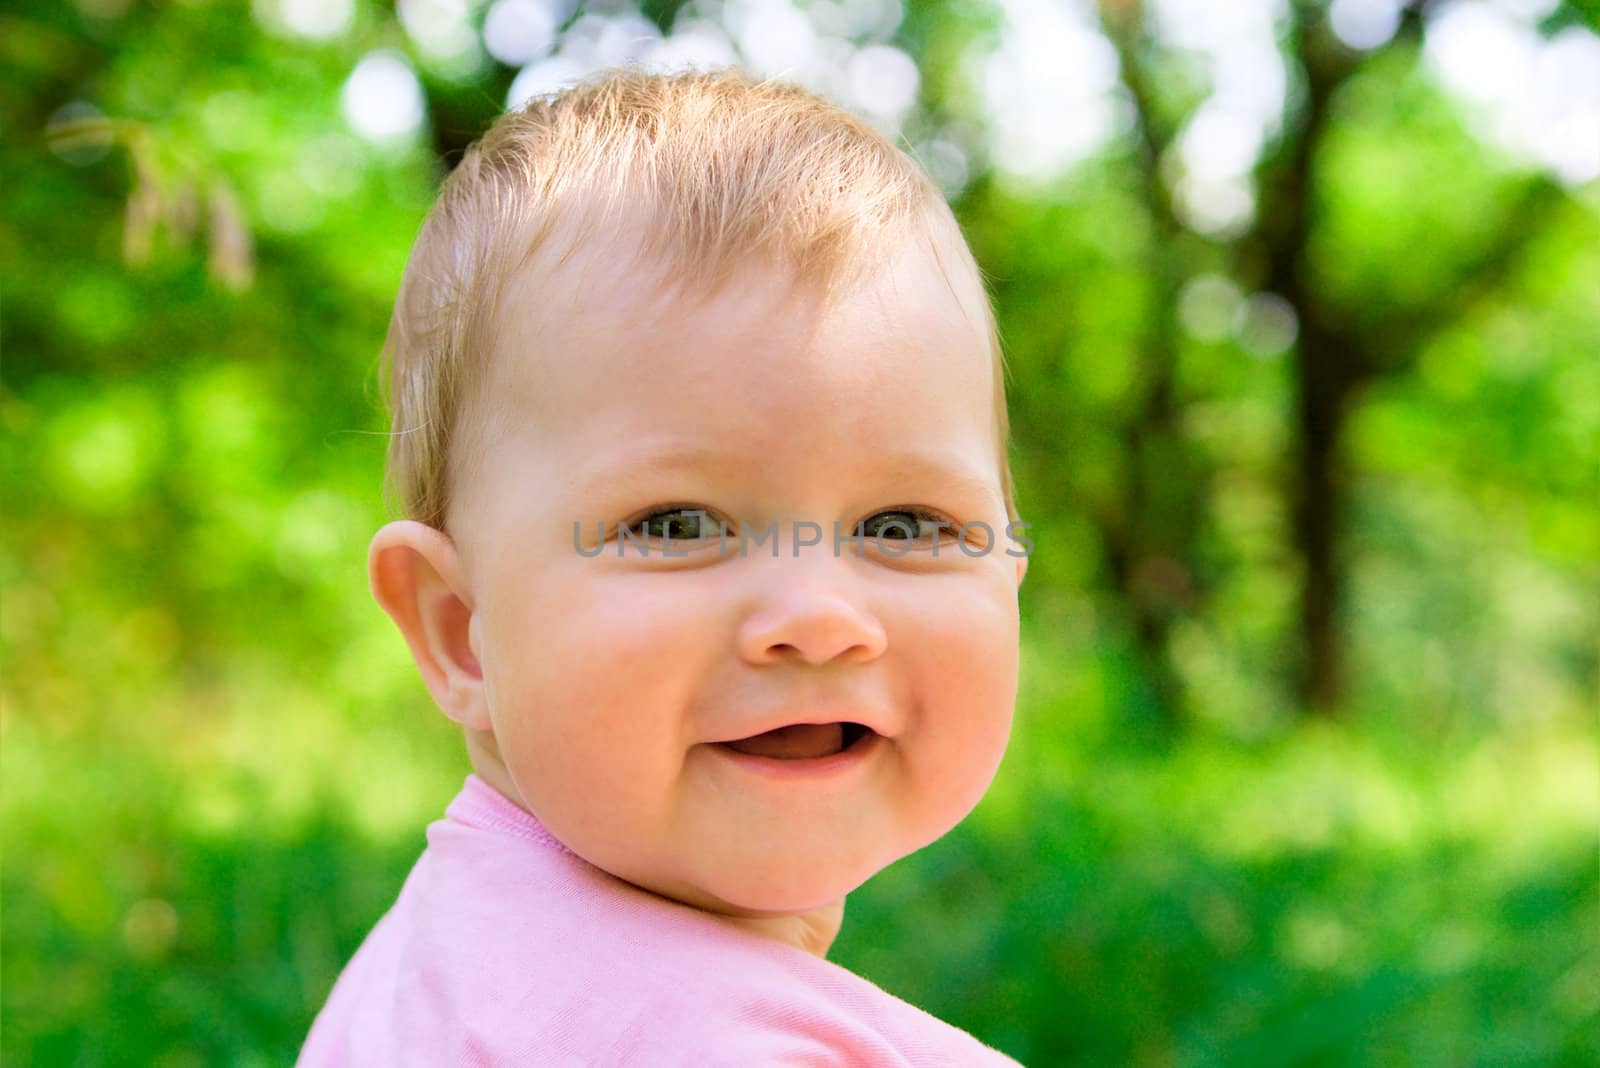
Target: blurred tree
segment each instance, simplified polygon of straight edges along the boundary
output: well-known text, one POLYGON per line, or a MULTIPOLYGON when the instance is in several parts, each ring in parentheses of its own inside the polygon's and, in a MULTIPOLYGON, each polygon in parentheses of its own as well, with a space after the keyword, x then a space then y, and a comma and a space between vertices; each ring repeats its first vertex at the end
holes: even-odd
POLYGON ((1325 138, 1336 96, 1365 65, 1385 63, 1384 49, 1415 53, 1421 42, 1421 3, 1401 7, 1399 30, 1382 50, 1361 54, 1340 43, 1328 27, 1324 9, 1299 2, 1289 40, 1292 53, 1304 71, 1307 93, 1295 131, 1266 165, 1263 183, 1266 188, 1255 254, 1263 264, 1264 287, 1290 301, 1301 328, 1294 352, 1297 372, 1298 477, 1291 489, 1296 547, 1305 565, 1300 617, 1302 663, 1296 692, 1303 707, 1328 715, 1342 707, 1345 688, 1341 609, 1347 602, 1343 542, 1349 532, 1342 441, 1345 422, 1358 393, 1373 380, 1409 371, 1430 334, 1455 321, 1474 297, 1504 288, 1507 268, 1548 225, 1565 194, 1555 182, 1539 173, 1518 182, 1511 202, 1455 264, 1447 281, 1417 301, 1371 299, 1371 294, 1341 294, 1318 275, 1311 258, 1319 201, 1326 198, 1325 138))
MULTIPOLYGON (((1508 271, 1556 218, 1567 192, 1542 172, 1516 179, 1464 248, 1446 250, 1447 276, 1412 300, 1391 290, 1342 292, 1312 259, 1339 174, 1328 172, 1326 145, 1338 96, 1358 74, 1420 51, 1423 3, 1398 6, 1398 30, 1382 47, 1363 52, 1341 42, 1330 28, 1326 3, 1294 0, 1283 45, 1289 67, 1299 72, 1306 90, 1273 150, 1260 164, 1263 194, 1251 228, 1229 239, 1224 272, 1288 301, 1299 330, 1292 352, 1297 380, 1294 413, 1296 466, 1282 492, 1292 503, 1294 549, 1302 567, 1295 705, 1327 716, 1343 707, 1345 691, 1346 538, 1349 532, 1342 439, 1346 420, 1362 389, 1375 381, 1409 372, 1430 337, 1454 324, 1474 301, 1505 288, 1508 271)), ((1208 592, 1195 544, 1210 485, 1206 462, 1187 440, 1173 387, 1182 339, 1177 316, 1183 287, 1208 265, 1185 244, 1186 231, 1173 209, 1168 161, 1194 108, 1176 111, 1160 100, 1153 82, 1170 63, 1160 37, 1147 26, 1142 0, 1101 0, 1102 23, 1116 47, 1123 79, 1134 104, 1136 184, 1152 234, 1143 247, 1150 291, 1136 348, 1140 401, 1121 427, 1128 463, 1120 507, 1102 517, 1109 570, 1127 606, 1161 708, 1170 723, 1178 714, 1181 690, 1170 647, 1172 623, 1181 613, 1196 611, 1208 592)), ((1404 192, 1421 199, 1431 192, 1420 185, 1404 192)), ((1569 15, 1594 18, 1592 7, 1569 15)))

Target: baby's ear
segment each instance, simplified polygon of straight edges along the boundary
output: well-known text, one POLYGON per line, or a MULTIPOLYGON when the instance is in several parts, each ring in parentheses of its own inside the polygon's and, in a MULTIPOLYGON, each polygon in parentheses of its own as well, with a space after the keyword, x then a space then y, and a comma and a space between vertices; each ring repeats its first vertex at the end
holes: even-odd
POLYGON ((369 549, 368 574, 373 596, 402 632, 427 688, 445 716, 472 729, 489 730, 490 724, 481 667, 475 652, 476 637, 472 632, 473 610, 456 549, 447 534, 421 523, 405 519, 385 525, 375 534, 369 549))

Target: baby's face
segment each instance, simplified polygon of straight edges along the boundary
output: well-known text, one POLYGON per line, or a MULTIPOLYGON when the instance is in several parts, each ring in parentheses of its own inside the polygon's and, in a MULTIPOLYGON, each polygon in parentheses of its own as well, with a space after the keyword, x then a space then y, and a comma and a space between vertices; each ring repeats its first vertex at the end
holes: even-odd
POLYGON ((518 277, 507 286, 488 402, 513 413, 451 517, 473 612, 470 629, 495 743, 523 804, 578 855, 624 879, 671 898, 739 917, 799 912, 835 902, 885 866, 944 835, 974 807, 992 780, 1006 746, 1017 684, 1018 590, 1026 561, 1007 535, 993 412, 993 368, 971 291, 957 303, 929 251, 917 244, 826 314, 777 274, 752 266, 710 302, 695 306, 654 294, 606 253, 588 253, 586 282, 563 270, 553 285, 518 277), (954 543, 954 527, 980 520, 995 533, 991 548, 975 527, 965 553, 954 543), (948 522, 934 554, 931 524, 905 513, 923 510, 948 522), (821 528, 821 542, 796 548, 797 521, 821 528), (822 758, 854 735, 842 722, 873 728, 847 752, 822 758), (846 536, 867 523, 865 547, 833 542, 834 523, 846 536), (619 559, 616 529, 629 524, 651 540, 633 539, 619 559), (778 553, 752 539, 776 522, 778 553), (709 514, 700 539, 685 508, 709 514))

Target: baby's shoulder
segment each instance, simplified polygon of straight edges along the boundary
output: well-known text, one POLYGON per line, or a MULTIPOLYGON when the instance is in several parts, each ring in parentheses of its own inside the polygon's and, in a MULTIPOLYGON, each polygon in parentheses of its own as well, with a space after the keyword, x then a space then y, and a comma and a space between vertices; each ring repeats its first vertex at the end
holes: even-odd
MULTIPOLYGON (((499 851, 476 851, 469 864, 436 864, 398 907, 403 914, 385 935, 400 942, 383 962, 392 967, 380 1005, 393 1031, 442 1042, 441 1056, 472 1048, 484 1064, 528 1063, 528 1052, 538 1051, 537 1063, 689 1065, 982 1065, 966 1052, 985 1050, 974 1039, 828 961, 737 929, 690 908, 652 896, 590 868, 544 853, 514 865, 499 851)), ((431 1043, 424 1041, 399 1045, 417 1051, 431 1043)))
POLYGON ((605 997, 615 1006, 609 1021, 595 1021, 627 1055, 603 1062, 730 1066, 753 1065, 838 1066, 870 1065, 874 1068, 1009 1065, 1016 1063, 963 1031, 900 999, 836 964, 781 946, 729 945, 712 936, 693 955, 674 945, 655 957, 645 950, 604 975, 605 997))

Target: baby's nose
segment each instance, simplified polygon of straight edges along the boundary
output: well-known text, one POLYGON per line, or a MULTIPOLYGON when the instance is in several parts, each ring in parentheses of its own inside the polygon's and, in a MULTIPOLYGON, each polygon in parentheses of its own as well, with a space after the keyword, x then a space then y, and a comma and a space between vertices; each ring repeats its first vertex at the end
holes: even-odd
POLYGON ((847 560, 826 558, 808 560, 804 549, 798 558, 786 555, 764 561, 766 573, 757 602, 740 625, 738 640, 740 655, 753 664, 796 660, 818 665, 840 658, 866 663, 882 654, 886 646, 886 632, 881 621, 868 605, 859 583, 851 575, 847 560))

